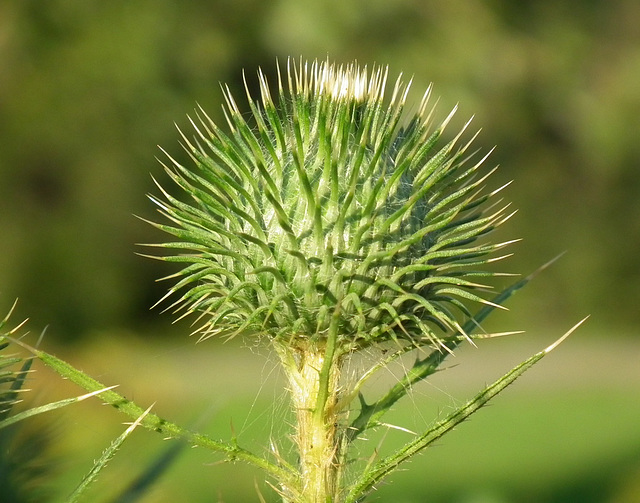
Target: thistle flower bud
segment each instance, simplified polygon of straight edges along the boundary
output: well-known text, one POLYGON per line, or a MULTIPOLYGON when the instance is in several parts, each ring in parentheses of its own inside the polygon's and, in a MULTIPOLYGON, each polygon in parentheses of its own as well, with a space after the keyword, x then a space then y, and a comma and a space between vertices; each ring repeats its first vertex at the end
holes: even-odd
POLYGON ((444 336, 464 335, 458 317, 468 318, 468 302, 488 303, 477 292, 486 286, 476 282, 478 277, 495 275, 484 267, 506 243, 493 244, 480 239, 509 217, 504 206, 496 210, 490 202, 498 191, 484 192, 484 182, 491 172, 479 175, 485 157, 473 163, 467 153, 471 142, 459 145, 463 130, 450 141, 442 141, 443 131, 455 111, 436 127, 431 127, 430 88, 414 114, 405 114, 405 101, 410 87, 399 76, 388 98, 386 92, 388 67, 337 66, 326 62, 289 62, 285 75, 278 69, 278 100, 273 101, 266 77, 259 72, 260 100, 256 100, 247 92, 251 116, 242 113, 228 89, 224 88, 227 134, 200 109, 193 124, 196 140, 183 139, 194 164, 186 167, 171 159, 166 171, 189 198, 185 203, 161 189, 163 198, 151 197, 172 224, 154 224, 178 240, 158 245, 176 252, 161 259, 184 264, 168 294, 180 293, 173 306, 187 314, 197 312, 201 337, 255 334, 292 343, 323 339, 334 329, 340 345, 346 352, 391 339, 418 344, 440 344, 444 336))

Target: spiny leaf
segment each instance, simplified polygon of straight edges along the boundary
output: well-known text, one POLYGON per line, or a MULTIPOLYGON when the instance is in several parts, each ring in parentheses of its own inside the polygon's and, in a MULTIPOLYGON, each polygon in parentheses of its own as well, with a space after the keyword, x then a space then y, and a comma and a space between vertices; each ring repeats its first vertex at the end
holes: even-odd
POLYGON ((117 437, 96 461, 93 467, 85 476, 80 483, 67 499, 67 503, 74 503, 78 501, 80 497, 91 483, 94 482, 101 471, 113 457, 120 448, 124 442, 139 424, 140 425, 145 416, 151 411, 152 405, 143 412, 121 435, 117 437))
POLYGON ((584 318, 553 344, 544 350, 534 355, 517 366, 495 382, 483 390, 467 403, 431 428, 408 443, 393 454, 385 458, 366 470, 352 487, 348 495, 345 499, 345 503, 354 503, 361 500, 364 495, 373 489, 375 485, 404 462, 408 460, 421 451, 465 420, 472 414, 481 408, 540 360, 554 349, 581 325, 588 318, 584 318))
MULTIPOLYGON (((403 397, 419 382, 424 380, 435 372, 445 360, 462 341, 467 340, 467 336, 473 338, 482 338, 483 334, 473 336, 473 333, 487 317, 491 313, 543 271, 556 261, 561 255, 543 265, 534 272, 512 284, 494 297, 491 302, 478 311, 475 315, 464 324, 463 329, 466 336, 459 334, 453 337, 443 338, 442 345, 423 358, 418 358, 404 376, 381 397, 377 401, 362 409, 356 418, 352 422, 348 430, 348 437, 350 441, 358 437, 362 432, 375 425, 382 415, 389 411, 390 407, 403 397)), ((360 382, 355 386, 352 392, 357 392, 370 377, 378 370, 384 367, 406 352, 413 350, 414 346, 409 345, 402 348, 374 366, 360 378, 360 382)), ((426 337, 430 337, 430 333, 426 333, 426 337)))
POLYGON ((54 410, 82 401, 86 399, 100 394, 108 390, 115 388, 117 386, 111 386, 76 397, 61 400, 41 406, 30 408, 24 411, 10 416, 0 421, 0 429, 4 428, 10 425, 18 422, 22 420, 36 415, 54 410))
POLYGON ((291 481, 294 473, 292 468, 282 464, 276 465, 260 457, 237 445, 230 445, 213 439, 204 434, 191 432, 152 413, 143 414, 145 410, 133 402, 66 362, 50 354, 32 347, 22 341, 7 337, 10 341, 23 347, 58 374, 91 393, 99 394, 102 401, 111 405, 124 414, 134 419, 140 418, 140 425, 152 431, 159 432, 167 437, 182 438, 191 445, 204 447, 213 451, 222 453, 230 460, 242 460, 264 470, 281 481, 291 481))

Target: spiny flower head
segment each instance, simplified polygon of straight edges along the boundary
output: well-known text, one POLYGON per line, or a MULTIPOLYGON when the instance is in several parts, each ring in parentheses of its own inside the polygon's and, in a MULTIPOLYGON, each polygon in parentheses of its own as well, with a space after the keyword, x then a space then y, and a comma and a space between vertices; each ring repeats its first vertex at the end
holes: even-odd
POLYGON ((458 146, 462 133, 443 143, 442 132, 455 111, 433 129, 430 124, 432 113, 427 107, 431 89, 426 92, 416 112, 406 116, 405 102, 410 86, 399 77, 389 97, 386 92, 388 68, 376 66, 370 71, 355 64, 336 66, 327 62, 302 62, 289 61, 285 75, 278 69, 278 97, 274 101, 265 75, 259 71, 260 101, 247 93, 251 115, 242 114, 227 86, 223 88, 228 132, 223 131, 201 109, 192 123, 197 137, 192 141, 181 135, 194 164, 185 167, 173 159, 165 170, 188 197, 186 203, 162 189, 163 198, 150 197, 171 224, 153 224, 178 240, 158 245, 176 252, 160 258, 183 265, 169 294, 179 294, 173 306, 187 314, 198 312, 202 337, 258 334, 293 344, 320 343, 333 333, 347 352, 389 339, 438 345, 447 337, 465 336, 455 315, 469 317, 468 302, 488 303, 478 295, 479 277, 496 275, 483 268, 506 243, 491 244, 480 239, 507 218, 506 207, 494 208, 490 201, 498 191, 484 192, 484 183, 490 173, 478 175, 484 159, 472 163, 467 152, 470 142, 458 146))

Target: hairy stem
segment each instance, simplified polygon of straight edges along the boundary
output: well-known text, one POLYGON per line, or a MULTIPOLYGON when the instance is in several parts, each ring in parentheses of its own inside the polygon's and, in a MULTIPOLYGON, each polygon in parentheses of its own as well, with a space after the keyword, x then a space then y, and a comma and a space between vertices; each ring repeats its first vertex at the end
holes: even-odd
POLYGON ((291 348, 280 347, 277 349, 289 380, 292 402, 296 415, 296 430, 294 438, 298 448, 300 477, 300 486, 297 490, 296 503, 324 503, 338 501, 339 481, 341 470, 341 446, 342 440, 339 413, 336 407, 339 393, 340 363, 326 344, 310 343, 292 355, 291 348), (327 359, 333 360, 330 365, 327 359))

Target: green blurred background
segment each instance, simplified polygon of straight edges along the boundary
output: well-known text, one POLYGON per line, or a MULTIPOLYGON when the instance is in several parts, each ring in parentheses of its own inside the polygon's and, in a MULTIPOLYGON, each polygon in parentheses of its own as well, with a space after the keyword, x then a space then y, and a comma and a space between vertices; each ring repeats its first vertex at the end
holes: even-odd
MULTIPOLYGON (((551 341, 587 313, 593 315, 587 327, 535 378, 457 433, 378 494, 381 501, 503 502, 508 501, 640 501, 640 417, 639 325, 640 271, 636 257, 640 242, 640 4, 635 0, 585 0, 553 1, 289 0, 147 1, 28 0, 0 2, 0 307, 6 312, 15 297, 21 298, 16 319, 29 315, 34 333, 48 325, 46 344, 110 382, 127 382, 130 392, 151 403, 162 388, 176 408, 193 407, 181 417, 194 419, 200 402, 215 394, 217 401, 235 385, 255 416, 260 404, 283 400, 258 394, 255 384, 272 364, 233 345, 192 348, 188 324, 170 325, 171 317, 148 309, 165 291, 154 279, 172 272, 166 266, 137 256, 135 243, 156 241, 162 237, 132 215, 152 217, 155 211, 144 195, 155 190, 149 173, 162 180, 158 144, 182 160, 175 123, 187 130, 187 116, 199 104, 217 121, 222 122, 220 82, 227 83, 238 98, 243 94, 242 70, 252 86, 257 66, 273 77, 276 58, 283 62, 288 56, 390 65, 390 74, 414 75, 414 100, 433 81, 441 117, 458 102, 457 128, 474 114, 474 126, 483 130, 475 144, 485 152, 497 144, 488 165, 500 164, 493 184, 515 181, 504 195, 520 210, 496 239, 524 238, 505 265, 513 272, 527 273, 566 249, 567 254, 510 304, 511 311, 495 319, 495 328, 529 331, 522 353, 522 339, 486 345, 461 377, 453 377, 448 394, 463 399, 485 382, 481 368, 494 368, 487 354, 497 347, 497 374, 551 341), (513 427, 513 439, 506 441, 505 426, 513 427), (228 363, 225 372, 218 371, 213 362, 228 363), (149 376, 155 367, 164 378, 149 376), (200 394, 191 389, 198 378, 200 394), (239 379, 235 365, 245 369, 239 379), (179 382, 191 383, 187 393, 179 382)), ((184 460, 185 467, 146 501, 176 501, 171 484, 194 489, 184 501, 211 501, 197 484, 184 481, 196 471, 215 486, 221 501, 258 501, 252 482, 260 474, 184 460)), ((80 475, 104 445, 99 443, 77 466, 80 475)), ((219 435, 229 437, 228 418, 219 435)), ((238 404, 240 422, 249 421, 238 404)))

